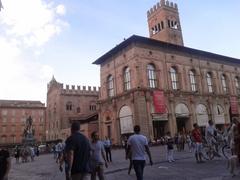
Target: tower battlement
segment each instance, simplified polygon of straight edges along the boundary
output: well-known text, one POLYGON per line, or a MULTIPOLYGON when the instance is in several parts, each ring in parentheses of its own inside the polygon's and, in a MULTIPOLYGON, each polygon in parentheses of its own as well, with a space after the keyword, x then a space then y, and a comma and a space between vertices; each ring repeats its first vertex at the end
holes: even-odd
POLYGON ((155 5, 149 10, 147 11, 147 15, 148 17, 155 13, 158 9, 164 7, 171 8, 176 11, 178 11, 178 7, 176 3, 171 2, 167 0, 162 0, 155 5))
POLYGON ((63 83, 61 87, 61 92, 62 94, 73 95, 91 95, 89 94, 94 95, 92 94, 98 95, 99 93, 99 88, 100 90, 99 86, 98 88, 94 86, 93 87, 89 86, 82 86, 76 85, 78 86, 72 85, 65 85, 65 87, 64 87, 63 83))

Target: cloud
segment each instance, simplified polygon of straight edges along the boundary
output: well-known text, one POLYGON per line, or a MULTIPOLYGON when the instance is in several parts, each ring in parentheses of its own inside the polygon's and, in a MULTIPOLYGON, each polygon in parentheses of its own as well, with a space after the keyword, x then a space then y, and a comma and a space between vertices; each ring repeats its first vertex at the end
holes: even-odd
MULTIPOLYGON (((0 13, 0 50, 1 48, 0 57, 0 81, 1 85, 0 94, 0 99, 4 98, 13 99, 22 99, 27 97, 28 99, 46 97, 45 91, 47 85, 46 82, 49 81, 54 71, 54 69, 48 65, 41 62, 36 56, 43 52, 44 46, 53 37, 60 34, 69 24, 63 20, 63 16, 67 13, 64 5, 55 5, 53 0, 2 0, 4 8, 0 13), (28 89, 32 91, 31 93, 27 91, 28 89), (19 85, 17 89, 15 85, 19 85)), ((40 100, 46 100, 45 99, 38 99, 40 100)))
POLYGON ((56 13, 60 15, 65 15, 66 11, 65 6, 61 4, 60 6, 59 4, 56 8, 56 13))

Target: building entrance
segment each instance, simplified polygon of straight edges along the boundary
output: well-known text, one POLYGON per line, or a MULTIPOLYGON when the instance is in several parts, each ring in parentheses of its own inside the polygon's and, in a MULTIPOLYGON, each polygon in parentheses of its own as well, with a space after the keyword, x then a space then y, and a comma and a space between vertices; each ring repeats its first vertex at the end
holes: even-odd
POLYGON ((164 136, 166 132, 165 131, 165 127, 167 123, 168 122, 160 121, 153 121, 153 127, 154 139, 158 139, 164 136))
POLYGON ((185 118, 181 117, 182 118, 178 117, 180 118, 176 118, 177 124, 177 132, 185 132, 188 130, 186 129, 187 127, 188 118, 184 117, 185 118))

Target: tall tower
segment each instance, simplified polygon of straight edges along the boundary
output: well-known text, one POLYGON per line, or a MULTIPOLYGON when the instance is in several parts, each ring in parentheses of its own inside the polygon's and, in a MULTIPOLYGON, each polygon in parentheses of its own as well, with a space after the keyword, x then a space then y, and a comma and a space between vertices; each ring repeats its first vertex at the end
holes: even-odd
POLYGON ((180 21, 177 4, 169 1, 162 0, 158 3, 152 8, 147 12, 148 22, 149 32, 150 38, 170 43, 179 45, 184 46, 183 41, 182 32, 181 28, 180 21))

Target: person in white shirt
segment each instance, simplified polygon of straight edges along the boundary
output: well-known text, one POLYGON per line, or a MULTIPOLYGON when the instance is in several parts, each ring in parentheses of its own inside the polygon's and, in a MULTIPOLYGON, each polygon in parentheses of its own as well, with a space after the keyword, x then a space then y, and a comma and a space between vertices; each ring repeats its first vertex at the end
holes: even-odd
POLYGON ((97 132, 95 130, 91 135, 92 141, 90 145, 91 149, 91 159, 90 157, 92 171, 91 174, 91 180, 96 180, 96 173, 98 176, 99 180, 104 180, 104 166, 103 168, 104 164, 107 169, 108 165, 106 160, 104 146, 103 142, 99 140, 99 136, 97 132))
MULTIPOLYGON (((145 153, 146 152, 148 156, 150 161, 150 165, 152 165, 153 164, 151 155, 148 144, 147 138, 143 135, 140 134, 140 126, 138 125, 137 124, 134 128, 134 132, 135 134, 129 137, 128 141, 127 156, 131 151, 131 156, 134 169, 136 174, 137 180, 143 180, 143 174, 146 160, 145 153)), ((126 158, 127 160, 127 157, 126 158)))
POLYGON ((209 145, 214 148, 215 154, 217 156, 221 157, 218 152, 218 142, 217 144, 215 133, 216 133, 220 132, 216 129, 212 120, 209 120, 208 122, 209 126, 206 127, 205 134, 205 138, 208 144, 209 145))

